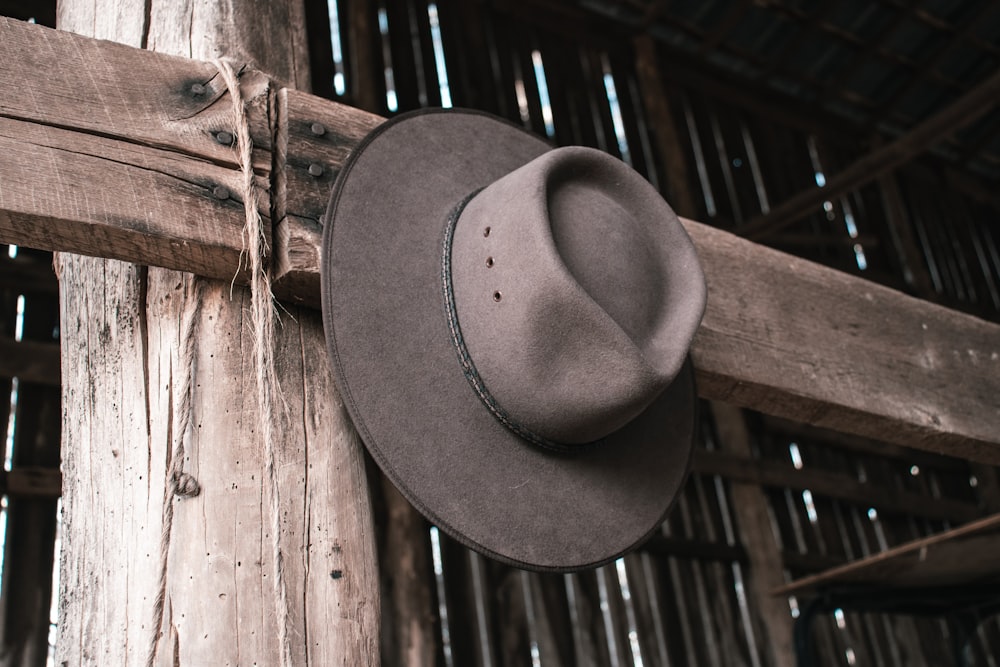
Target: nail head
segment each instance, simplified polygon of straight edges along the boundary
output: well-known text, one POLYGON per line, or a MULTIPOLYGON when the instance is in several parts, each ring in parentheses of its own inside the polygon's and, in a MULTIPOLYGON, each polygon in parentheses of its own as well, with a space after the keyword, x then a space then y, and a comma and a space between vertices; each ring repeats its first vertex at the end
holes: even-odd
POLYGON ((308 171, 310 175, 317 178, 323 175, 324 171, 324 167, 318 163, 313 163, 309 165, 308 171))
POLYGON ((206 89, 204 85, 200 83, 196 83, 191 86, 190 90, 193 95, 201 95, 205 93, 206 89))
POLYGON ((213 190, 213 194, 216 198, 220 200, 224 200, 228 199, 230 195, 228 189, 221 185, 219 186, 215 186, 213 190))
POLYGON ((322 124, 318 122, 313 122, 310 127, 312 133, 317 136, 323 136, 326 132, 326 128, 322 124))
POLYGON ((218 143, 223 145, 230 146, 233 144, 234 140, 233 134, 227 131, 223 130, 218 132, 215 136, 218 143))

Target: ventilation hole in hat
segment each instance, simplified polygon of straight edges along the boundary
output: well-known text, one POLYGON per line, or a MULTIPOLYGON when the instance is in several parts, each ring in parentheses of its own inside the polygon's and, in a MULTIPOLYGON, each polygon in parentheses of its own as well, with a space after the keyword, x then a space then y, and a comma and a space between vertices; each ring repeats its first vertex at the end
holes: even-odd
POLYGON ((487 226, 484 230, 484 237, 489 237, 491 231, 491 227, 487 226))
POLYGON ((487 257, 486 260, 486 266, 491 268, 494 264, 494 259, 491 257, 487 257))
POLYGON ((498 302, 502 299, 502 295, 500 291, 495 291, 493 295, 493 297, 494 301, 498 302))

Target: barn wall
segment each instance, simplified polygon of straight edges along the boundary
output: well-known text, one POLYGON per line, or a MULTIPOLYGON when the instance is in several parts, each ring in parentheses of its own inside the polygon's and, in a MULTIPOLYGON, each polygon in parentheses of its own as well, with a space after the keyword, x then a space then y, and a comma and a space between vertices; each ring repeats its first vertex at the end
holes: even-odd
MULTIPOLYGON (((778 612, 756 581, 767 577, 760 564, 778 559, 778 577, 788 580, 967 522, 998 501, 994 470, 970 467, 967 462, 819 431, 749 413, 735 415, 748 437, 733 446, 732 410, 718 423, 716 406, 706 405, 693 476, 660 533, 638 552, 594 572, 562 576, 528 573, 483 559, 425 524, 424 543, 414 548, 425 568, 427 602, 387 611, 428 619, 421 627, 434 637, 438 665, 789 665, 768 625, 790 623, 801 611, 795 598, 780 601, 778 612), (768 526, 770 534, 748 546, 740 535, 768 526), (746 505, 748 480, 760 501, 746 505)), ((599 148, 625 160, 657 186, 682 214, 734 232, 770 208, 843 168, 878 145, 845 132, 845 123, 791 112, 777 100, 759 100, 670 74, 683 66, 665 52, 584 15, 522 10, 523 3, 488 3, 439 0, 429 14, 425 0, 390 3, 344 0, 336 8, 341 28, 338 60, 321 3, 312 3, 313 83, 319 93, 386 115, 443 103, 431 21, 436 15, 447 78, 446 102, 496 113, 561 145, 580 144, 599 148), (651 68, 662 86, 663 104, 649 104, 651 68)), ((1000 320, 1000 242, 993 209, 949 186, 949 167, 931 155, 856 190, 837 196, 800 221, 763 241, 768 245, 994 321, 1000 320)), ((939 620, 847 612, 817 618, 813 634, 824 665, 947 664, 950 630, 939 620)), ((1000 649, 998 625, 986 624, 970 647, 974 664, 986 664, 1000 649)), ((389 513, 382 512, 382 535, 397 533, 389 513)))

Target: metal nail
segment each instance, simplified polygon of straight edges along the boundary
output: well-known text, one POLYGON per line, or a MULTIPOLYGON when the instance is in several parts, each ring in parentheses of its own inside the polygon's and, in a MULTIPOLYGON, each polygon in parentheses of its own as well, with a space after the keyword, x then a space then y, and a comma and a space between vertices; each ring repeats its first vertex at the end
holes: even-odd
POLYGON ((322 124, 318 122, 311 123, 310 129, 313 134, 317 136, 323 136, 326 132, 326 128, 322 124))
POLYGON ((200 83, 196 83, 191 86, 190 90, 193 95, 201 95, 205 93, 206 89, 204 85, 200 83))
POLYGON ((229 198, 230 194, 227 188, 223 186, 219 185, 213 188, 213 194, 217 199, 221 200, 225 200, 229 198))
POLYGON ((223 145, 230 146, 234 143, 234 138, 233 134, 227 131, 223 130, 218 132, 215 136, 217 142, 223 145))
POLYGON ((313 163, 309 165, 308 171, 310 175, 317 178, 323 175, 324 169, 323 165, 317 163, 313 163))

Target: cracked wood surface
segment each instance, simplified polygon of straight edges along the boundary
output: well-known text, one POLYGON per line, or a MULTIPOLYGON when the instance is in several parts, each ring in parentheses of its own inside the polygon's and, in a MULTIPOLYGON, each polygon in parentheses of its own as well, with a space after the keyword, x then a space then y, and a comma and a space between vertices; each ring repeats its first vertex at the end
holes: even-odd
MULTIPOLYGON (((227 129, 232 103, 212 65, 0 20, 5 80, 20 75, 5 68, 33 49, 31 101, 0 93, 0 117, 34 128, 30 156, 44 140, 56 151, 42 163, 20 160, 21 180, 0 179, 0 236, 22 233, 58 249, 169 267, 162 268, 63 253, 59 254, 63 396, 64 526, 57 663, 75 665, 145 665, 152 641, 156 641, 154 665, 279 665, 269 493, 254 382, 254 342, 247 289, 231 285, 242 247, 243 206, 235 200, 240 176, 232 149, 217 142, 217 131, 227 129), (185 437, 184 469, 202 488, 196 497, 173 497, 162 625, 153 628, 153 601, 158 590, 164 488, 174 444, 185 437), (178 433, 184 377, 192 372, 192 420, 186 433, 178 433), (183 360, 188 320, 197 324, 193 366, 183 360), (231 195, 220 200, 213 191, 221 183, 231 195), (188 100, 195 82, 204 101, 188 100), (18 45, 6 38, 17 31, 24 37, 18 45), (71 152, 86 141, 97 148, 71 152), (47 65, 38 60, 62 52, 47 65)), ((333 384, 318 311, 288 306, 275 330, 276 371, 283 399, 272 414, 280 504, 279 529, 289 604, 292 662, 297 665, 378 665, 379 592, 372 520, 362 449, 333 384)), ((255 66, 244 68, 240 83, 250 108, 258 184, 269 189, 274 88, 261 69, 296 86, 308 85, 299 0, 194 2, 187 0, 62 0, 58 18, 61 28, 209 60, 224 54, 255 66)), ((271 204, 261 205, 269 223, 271 204)))
MULTIPOLYGON (((903 445, 995 464, 1000 458, 1000 326, 931 304, 846 274, 760 246, 696 222, 684 220, 705 266, 709 287, 708 311, 692 348, 701 396, 751 408, 768 414, 903 445)), ((270 95, 275 130, 271 209, 277 210, 273 258, 275 291, 281 298, 315 308, 319 302, 320 222, 334 178, 352 147, 381 120, 377 116, 298 92, 279 88, 270 95)), ((38 240, 40 247, 84 251, 73 232, 91 200, 106 195, 108 208, 135 199, 130 188, 93 193, 83 175, 54 161, 25 164, 25 174, 0 190, 0 241, 38 240), (30 201, 35 189, 50 190, 54 208, 42 208, 50 218, 43 232, 36 229, 39 218, 12 208, 8 201, 30 201)), ((129 230, 131 242, 117 243, 111 230, 95 250, 102 254, 226 278, 234 275, 241 246, 238 234, 220 233, 225 250, 207 244, 201 234, 216 234, 227 207, 211 200, 211 190, 188 193, 197 203, 176 198, 176 179, 166 184, 151 178, 143 200, 174 203, 173 217, 184 217, 186 228, 129 230), (209 217, 195 219, 182 211, 208 209, 209 217), (150 245, 167 250, 156 254, 150 245)), ((129 140, 131 112, 127 106, 117 115, 96 114, 86 127, 93 141, 113 140, 143 150, 164 150, 145 145, 152 130, 142 129, 143 142, 129 140)), ((118 47, 114 57, 104 55, 108 45, 69 35, 66 49, 92 53, 97 63, 131 58, 167 58, 118 47)), ((190 150, 218 154, 209 123, 187 133, 168 126, 190 150)), ((43 31, 0 21, 0 36, 21 32, 23 45, 41 39, 52 45, 62 39, 43 31)), ((152 72, 186 68, 203 79, 209 75, 205 64, 171 57, 168 65, 147 66, 152 72)), ((173 165, 174 170, 224 168, 219 158, 187 157, 192 166, 173 165)), ((108 96, 106 90, 80 85, 77 96, 108 96)), ((135 168, 110 161, 103 173, 135 168)), ((99 220, 106 227, 122 226, 113 214, 99 220)), ((80 123, 68 110, 58 124, 80 123)), ((167 92, 178 88, 175 78, 161 81, 167 92)), ((43 123, 42 134, 60 129, 43 123)), ((128 183, 130 176, 120 174, 115 182, 128 183)), ((180 116, 175 109, 163 118, 180 116)))

